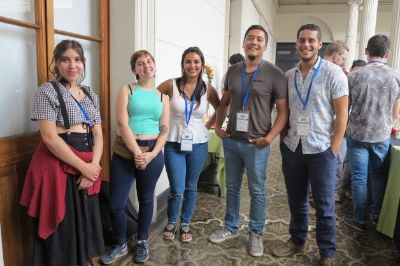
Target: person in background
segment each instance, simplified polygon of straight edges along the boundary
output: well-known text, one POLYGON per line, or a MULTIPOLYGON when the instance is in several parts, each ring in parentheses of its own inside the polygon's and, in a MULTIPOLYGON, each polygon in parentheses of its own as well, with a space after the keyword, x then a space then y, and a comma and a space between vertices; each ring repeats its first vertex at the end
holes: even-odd
POLYGON ((348 156, 351 169, 352 181, 353 217, 345 217, 344 223, 357 231, 365 231, 367 222, 368 190, 368 182, 370 182, 371 200, 370 216, 372 224, 377 225, 386 186, 389 162, 388 158, 390 147, 390 136, 393 123, 399 117, 400 103, 400 74, 388 66, 386 62, 390 49, 390 40, 387 36, 379 34, 369 38, 366 50, 368 64, 349 75, 350 101, 350 110, 349 122, 347 126, 347 136, 348 156))
POLYGON ((207 84, 203 81, 202 76, 205 63, 204 57, 202 51, 197 47, 190 47, 182 53, 181 65, 182 77, 167 80, 158 86, 158 90, 170 97, 171 106, 170 132, 164 149, 165 155, 166 169, 170 185, 170 192, 168 198, 168 207, 167 211, 168 219, 168 223, 164 229, 163 234, 164 239, 169 240, 174 240, 177 228, 177 220, 180 213, 180 241, 189 243, 192 239, 192 233, 190 225, 194 210, 196 201, 198 179, 208 154, 208 146, 209 134, 208 129, 215 123, 215 114, 204 125, 204 120, 207 113, 207 106, 209 101, 216 111, 220 101, 217 93, 215 89, 211 84, 207 84))
POLYGON ((241 186, 245 169, 247 177, 249 191, 251 199, 249 229, 249 254, 256 257, 262 256, 264 250, 263 243, 263 236, 265 223, 266 197, 265 187, 267 163, 270 150, 270 144, 286 125, 289 113, 287 103, 287 81, 282 71, 274 65, 262 59, 263 54, 267 47, 268 37, 267 31, 260 25, 252 25, 246 30, 243 42, 243 47, 245 54, 245 61, 233 65, 228 69, 224 86, 224 91, 220 105, 217 111, 216 133, 223 141, 226 175, 226 186, 227 190, 224 226, 216 230, 210 235, 209 240, 214 243, 219 243, 239 235, 240 217, 241 186), (229 119, 226 131, 222 130, 221 127, 227 115, 229 105, 229 119), (277 110, 277 116, 272 126, 272 110, 275 103, 277 110))
POLYGON ((354 60, 350 69, 350 72, 356 71, 358 69, 362 67, 367 65, 367 64, 364 60, 360 59, 356 60, 354 60))
POLYGON ((37 89, 33 98, 31 120, 36 121, 39 128, 42 139, 34 154, 25 180, 20 202, 28 208, 28 215, 34 217, 37 232, 34 239, 34 251, 32 265, 64 266, 84 266, 91 265, 93 257, 101 256, 104 252, 104 248, 98 196, 101 180, 100 176, 101 168, 99 164, 103 150, 103 140, 101 122, 99 98, 91 88, 81 84, 85 75, 85 59, 84 52, 80 43, 74 40, 63 40, 55 46, 52 59, 54 80, 43 84, 37 89))
POLYGON ((137 82, 124 85, 119 89, 116 105, 116 113, 119 132, 114 143, 111 165, 110 188, 110 201, 109 201, 114 238, 114 245, 101 258, 102 264, 110 264, 128 252, 126 235, 127 223, 125 208, 133 182, 136 181, 136 187, 139 206, 138 219, 137 247, 134 261, 141 263, 147 261, 149 257, 147 238, 153 214, 155 187, 164 166, 164 161, 162 150, 167 139, 169 126, 169 98, 156 90, 154 77, 156 70, 154 57, 147 50, 139 50, 132 55, 130 61, 131 69, 136 78, 137 82))
MULTIPOLYGON (((231 66, 237 63, 241 62, 245 60, 243 56, 240 53, 236 53, 232 55, 229 58, 228 62, 229 66, 231 66)), ((224 90, 223 86, 225 83, 225 81, 226 73, 225 73, 222 78, 221 81, 222 88, 221 91, 221 96, 224 90)))
MULTIPOLYGON (((325 50, 324 56, 324 60, 331 62, 341 67, 343 71, 345 71, 344 66, 345 60, 347 56, 349 50, 347 46, 341 41, 336 41, 328 44, 325 50)), ((337 163, 336 183, 335 188, 335 203, 341 203, 342 199, 339 192, 341 191, 343 184, 343 167, 346 156, 347 149, 345 141, 342 141, 337 156, 336 155, 337 163)))
POLYGON ((288 197, 288 201, 291 215, 289 228, 290 238, 287 242, 272 249, 272 254, 279 257, 283 257, 304 251, 307 236, 309 219, 308 210, 308 198, 309 184, 311 184, 312 194, 316 210, 316 238, 319 249, 321 265, 334 265, 334 258, 336 250, 336 238, 335 189, 337 164, 336 157, 345 132, 348 114, 348 85, 346 75, 339 66, 323 59, 317 55, 322 46, 320 26, 313 24, 301 25, 297 32, 296 49, 300 58, 299 64, 287 72, 290 116, 289 117, 289 130, 280 145, 282 157, 282 166, 288 197))
MULTIPOLYGON (((343 162, 343 166, 341 169, 341 186, 338 192, 339 196, 341 200, 350 199, 352 199, 351 186, 351 174, 350 165, 348 160, 347 151, 346 154, 345 158, 343 162)), ((360 59, 358 60, 354 60, 350 69, 350 73, 351 73, 359 69, 367 64, 364 60, 360 59)), ((346 147, 347 149, 347 144, 346 147)))
POLYGON ((345 44, 344 42, 340 41, 335 41, 330 43, 329 43, 325 50, 324 55, 324 60, 329 61, 341 67, 344 72, 345 70, 345 60, 347 56, 349 49, 345 44))

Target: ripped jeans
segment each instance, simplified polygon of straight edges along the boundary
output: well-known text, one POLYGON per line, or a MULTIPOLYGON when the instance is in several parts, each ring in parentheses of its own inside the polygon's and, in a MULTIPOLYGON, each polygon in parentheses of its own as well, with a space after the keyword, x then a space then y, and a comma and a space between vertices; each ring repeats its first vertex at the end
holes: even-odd
POLYGON ((208 154, 208 143, 193 144, 193 150, 189 152, 180 151, 180 143, 174 142, 167 142, 164 148, 165 165, 170 185, 170 193, 168 197, 168 207, 167 211, 168 219, 168 223, 176 223, 180 210, 180 205, 182 201, 181 219, 180 220, 181 225, 188 225, 191 221, 196 201, 198 180, 208 154))

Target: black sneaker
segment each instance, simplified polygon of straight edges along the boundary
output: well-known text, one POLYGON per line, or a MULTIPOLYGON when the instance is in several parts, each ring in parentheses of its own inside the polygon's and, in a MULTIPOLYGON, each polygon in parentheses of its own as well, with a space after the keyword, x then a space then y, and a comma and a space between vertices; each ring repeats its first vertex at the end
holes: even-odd
POLYGON ((357 223, 353 217, 345 217, 343 221, 345 224, 356 230, 360 232, 366 232, 367 230, 366 224, 357 223))
POLYGON ((379 219, 379 215, 371 215, 371 223, 375 226, 379 225, 378 224, 379 219))

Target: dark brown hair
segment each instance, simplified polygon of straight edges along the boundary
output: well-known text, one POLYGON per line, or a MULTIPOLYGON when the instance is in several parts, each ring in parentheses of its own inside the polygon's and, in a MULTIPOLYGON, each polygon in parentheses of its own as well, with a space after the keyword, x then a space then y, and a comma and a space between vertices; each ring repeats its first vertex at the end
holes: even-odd
MULTIPOLYGON (((50 71, 55 77, 55 79, 64 84, 68 83, 61 74, 59 69, 59 65, 66 50, 71 49, 75 50, 78 54, 83 63, 84 67, 84 70, 86 68, 85 63, 84 51, 80 43, 77 41, 69 39, 66 39, 57 44, 53 52, 53 56, 51 64, 50 71)), ((80 80, 83 80, 85 76, 85 71, 84 71, 82 79, 80 80)))
POLYGON ((202 66, 201 71, 199 74, 197 81, 196 87, 194 93, 195 100, 197 104, 196 105, 195 109, 199 107, 200 105, 201 100, 201 96, 205 93, 206 93, 206 85, 202 78, 203 68, 205 64, 205 61, 204 56, 201 50, 197 47, 189 47, 183 52, 181 60, 181 66, 182 76, 176 80, 180 93, 183 94, 183 91, 180 90, 180 85, 184 86, 187 82, 187 78, 184 69, 184 63, 186 55, 190 53, 195 53, 200 56, 202 66))

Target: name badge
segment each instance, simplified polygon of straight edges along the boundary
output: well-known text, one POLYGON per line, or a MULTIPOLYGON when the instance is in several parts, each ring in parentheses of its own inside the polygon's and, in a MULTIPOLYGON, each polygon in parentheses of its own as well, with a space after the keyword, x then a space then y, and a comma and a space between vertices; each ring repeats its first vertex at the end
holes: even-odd
POLYGON ((249 118, 249 111, 241 111, 236 113, 236 131, 244 132, 248 132, 249 118))
POLYGON ((310 121, 309 116, 300 115, 298 118, 297 127, 297 135, 300 136, 308 136, 309 134, 310 125, 310 121))
POLYGON ((192 151, 193 141, 193 133, 186 129, 182 132, 181 137, 181 151, 192 151))

